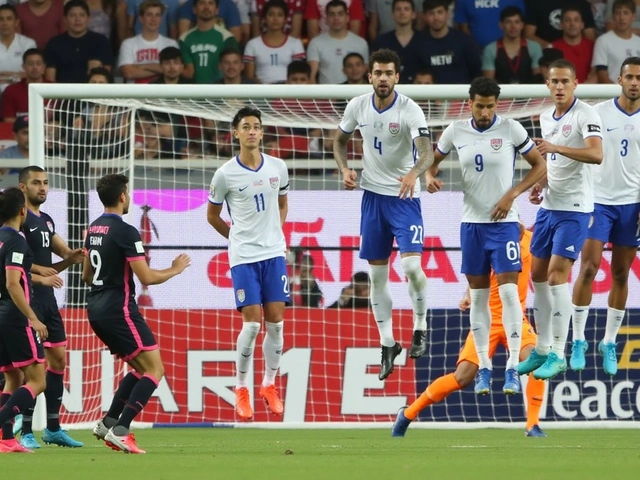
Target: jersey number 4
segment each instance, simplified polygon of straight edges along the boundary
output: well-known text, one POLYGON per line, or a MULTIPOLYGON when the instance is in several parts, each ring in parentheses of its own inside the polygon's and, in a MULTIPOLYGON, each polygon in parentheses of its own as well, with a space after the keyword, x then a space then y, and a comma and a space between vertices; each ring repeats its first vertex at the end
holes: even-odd
POLYGON ((95 250, 91 250, 89 255, 91 264, 94 270, 93 285, 98 286, 103 286, 103 281, 99 279, 101 271, 102 265, 102 261, 101 256, 99 252, 95 250))
POLYGON ((381 154, 382 156, 382 144, 380 140, 379 142, 377 137, 374 137, 374 149, 378 150, 380 156, 381 154))

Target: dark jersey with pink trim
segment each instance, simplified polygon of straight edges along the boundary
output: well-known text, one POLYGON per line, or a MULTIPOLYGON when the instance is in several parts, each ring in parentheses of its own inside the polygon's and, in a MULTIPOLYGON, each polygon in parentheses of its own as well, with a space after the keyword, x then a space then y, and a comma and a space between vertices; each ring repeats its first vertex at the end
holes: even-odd
MULTIPOLYGON (((53 236, 56 234, 55 229, 55 224, 50 216, 43 212, 38 215, 27 209, 27 217, 25 223, 22 228, 24 235, 29 247, 33 253, 33 263, 40 266, 49 267, 52 265, 52 251, 53 236)), ((44 300, 55 300, 53 288, 42 285, 33 285, 34 297, 37 302, 41 302, 44 300)))
POLYGON ((90 225, 85 240, 85 246, 93 273, 93 282, 88 298, 88 304, 89 314, 99 311, 101 316, 107 317, 122 316, 129 307, 137 308, 135 298, 135 285, 132 271, 128 262, 145 258, 144 249, 140 235, 136 228, 124 222, 120 215, 110 214, 103 214, 90 225))
POLYGON ((33 296, 31 280, 31 270, 33 259, 32 253, 22 233, 12 228, 6 227, 0 227, 0 323, 18 325, 27 324, 27 319, 19 310, 11 298, 6 287, 7 270, 19 270, 22 274, 22 278, 21 283, 24 290, 26 299, 30 303, 33 296))

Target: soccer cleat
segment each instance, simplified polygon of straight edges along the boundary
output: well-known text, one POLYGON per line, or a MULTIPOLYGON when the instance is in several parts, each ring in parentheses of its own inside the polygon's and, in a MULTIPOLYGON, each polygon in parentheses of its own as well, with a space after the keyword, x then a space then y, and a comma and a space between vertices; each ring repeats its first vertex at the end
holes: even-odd
POLYGON ((19 443, 25 448, 32 450, 38 449, 42 447, 41 446, 37 441, 33 433, 29 433, 31 434, 26 434, 21 436, 20 441, 19 443))
POLYGON ((0 453, 33 453, 33 451, 23 446, 14 438, 9 440, 0 440, 0 453))
POLYGON ((600 353, 603 357, 603 366, 605 373, 612 376, 616 374, 618 369, 617 362, 616 343, 604 343, 602 340, 599 344, 598 349, 600 353))
POLYGON ((490 388, 492 371, 487 368, 479 369, 476 375, 475 382, 474 392, 479 395, 485 395, 490 392, 490 388))
POLYGON ((544 364, 537 369, 533 371, 533 377, 536 379, 543 380, 550 379, 562 373, 566 372, 567 368, 567 364, 565 360, 558 357, 555 353, 551 352, 548 356, 544 364))
POLYGON ((587 350, 588 346, 588 342, 581 340, 574 340, 572 344, 572 348, 570 360, 570 366, 571 370, 576 371, 581 371, 585 369, 586 365, 586 361, 585 354, 587 350))
POLYGON ((397 356, 402 352, 402 347, 397 341, 394 346, 390 347, 382 346, 381 357, 381 367, 380 372, 378 376, 379 380, 383 380, 387 378, 394 370, 394 361, 397 356))
POLYGON ((94 436, 99 440, 104 440, 109 430, 101 419, 95 426, 93 429, 93 436, 94 436))
POLYGON ((67 431, 60 429, 56 431, 50 431, 49 429, 45 428, 43 433, 42 440, 47 445, 53 444, 64 447, 75 448, 83 447, 83 443, 73 439, 68 435, 67 431))
POLYGON ((425 353, 427 348, 426 339, 426 330, 415 330, 413 333, 412 344, 409 353, 409 357, 413 359, 420 358, 425 353))
POLYGON ((521 393, 521 385, 520 378, 518 374, 514 368, 510 368, 505 371, 505 382, 503 388, 503 393, 508 395, 512 395, 521 393))
POLYGON ((392 427, 391 436, 394 437, 404 437, 408 428, 412 421, 404 416, 404 412, 408 406, 403 406, 405 407, 400 408, 397 415, 396 419, 392 427))
POLYGON ((537 424, 533 425, 529 430, 525 429, 525 437, 538 437, 542 438, 547 436, 537 424))
POLYGON ((517 371, 519 375, 523 375, 528 374, 542 366, 546 362, 548 355, 542 355, 538 353, 535 349, 533 349, 527 359, 519 363, 517 367, 517 371))
POLYGON ((19 414, 14 418, 13 433, 15 435, 19 434, 22 430, 23 420, 23 415, 19 414))
POLYGON ((237 387, 235 390, 235 394, 236 412, 241 419, 247 421, 251 419, 253 415, 250 399, 249 390, 245 387, 237 387))
POLYGON ((110 448, 117 451, 123 451, 124 453, 139 454, 145 454, 146 452, 138 447, 133 433, 129 433, 125 435, 121 436, 116 435, 113 433, 113 429, 110 429, 105 437, 106 445, 110 448))
POLYGON ((283 414, 283 403, 279 397, 277 389, 274 385, 270 385, 266 387, 261 387, 259 391, 259 395, 263 400, 269 411, 275 415, 279 415, 279 416, 283 414))

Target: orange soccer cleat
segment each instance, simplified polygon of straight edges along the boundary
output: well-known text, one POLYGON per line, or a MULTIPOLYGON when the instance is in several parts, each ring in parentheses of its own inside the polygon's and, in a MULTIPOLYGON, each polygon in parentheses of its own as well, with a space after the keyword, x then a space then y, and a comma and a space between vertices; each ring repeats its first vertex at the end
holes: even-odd
POLYGON ((275 385, 270 385, 266 387, 261 387, 259 394, 263 399, 266 406, 273 414, 278 415, 282 415, 284 407, 282 402, 279 397, 278 392, 275 385))
POLYGON ((124 453, 139 454, 145 454, 146 452, 138 447, 133 432, 122 436, 115 435, 112 428, 106 435, 104 439, 107 447, 117 451, 123 451, 124 453))
POLYGON ((236 387, 235 391, 236 405, 236 411, 238 415, 242 420, 247 421, 252 419, 253 415, 252 407, 251 406, 249 390, 245 387, 236 387))
POLYGON ((14 438, 13 439, 5 440, 0 440, 0 453, 33 453, 33 451, 29 449, 24 447, 14 438))

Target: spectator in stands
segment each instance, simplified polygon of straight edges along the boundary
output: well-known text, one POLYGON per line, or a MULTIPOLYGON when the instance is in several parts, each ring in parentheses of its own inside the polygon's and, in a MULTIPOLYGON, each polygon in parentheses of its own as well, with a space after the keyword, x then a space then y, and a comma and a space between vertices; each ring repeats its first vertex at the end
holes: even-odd
POLYGON ((284 32, 284 26, 288 10, 287 4, 282 0, 269 0, 263 10, 264 22, 267 26, 267 32, 261 36, 251 39, 246 46, 243 58, 245 64, 245 73, 247 77, 266 84, 282 83, 286 81, 287 66, 294 60, 303 60, 305 56, 305 49, 300 39, 289 36, 284 32))
MULTIPOLYGON (((542 80, 546 82, 548 78, 548 72, 550 64, 559 59, 564 58, 563 52, 557 49, 553 48, 543 49, 543 55, 541 58, 539 63, 542 80)), ((534 135, 535 137, 539 137, 541 135, 534 135)))
POLYGON ((44 50, 50 40, 56 36, 63 33, 66 29, 63 10, 64 0, 28 0, 29 2, 16 5, 16 10, 20 23, 19 32, 35 41, 38 49, 44 50))
MULTIPOLYGON (((159 29, 159 33, 164 36, 174 39, 178 39, 178 31, 177 27, 178 19, 178 11, 180 7, 180 0, 162 0, 166 8, 163 12, 162 20, 159 29)), ((127 13, 129 32, 128 37, 141 34, 143 27, 139 13, 140 5, 146 0, 126 0, 127 4, 127 13)))
POLYGON ((365 64, 364 58, 358 53, 349 53, 343 60, 343 73, 346 75, 347 79, 343 84, 357 85, 358 84, 368 84, 367 73, 367 64, 365 64))
POLYGON ((355 273, 352 277, 350 284, 342 289, 339 299, 327 308, 342 308, 349 309, 370 308, 369 292, 370 286, 369 273, 362 271, 355 273))
POLYGON ((87 83, 92 84, 111 84, 115 83, 114 78, 110 71, 104 67, 97 67, 92 69, 91 69, 88 75, 88 79, 87 83))
POLYGON ((0 5, 0 91, 5 89, 8 84, 19 81, 23 75, 22 64, 22 59, 25 52, 30 49, 36 47, 35 41, 21 34, 17 33, 18 21, 15 7, 10 4, 0 5))
POLYGON ((522 84, 541 83, 541 78, 539 68, 539 61, 542 55, 542 47, 536 42, 525 39, 523 34, 524 24, 523 12, 516 6, 509 6, 502 10, 500 17, 500 26, 505 36, 489 44, 484 48, 482 65, 483 75, 494 79, 501 84, 522 84))
POLYGON ((196 28, 181 36, 180 41, 180 46, 185 64, 185 71, 184 76, 199 84, 209 84, 218 82, 221 78, 221 74, 219 70, 219 53, 226 48, 240 49, 237 40, 229 31, 218 25, 216 20, 217 6, 216 0, 195 0, 196 28))
POLYGON ((493 42, 497 41, 502 37, 500 29, 494 28, 501 23, 501 14, 505 8, 512 7, 516 7, 522 12, 525 8, 523 0, 457 0, 455 6, 454 21, 460 30, 472 37, 481 49, 493 42))
POLYGON ((431 85, 435 84, 435 80, 432 72, 426 68, 422 68, 415 72, 413 84, 420 85, 431 85))
POLYGON ((391 0, 371 0, 365 3, 368 8, 368 39, 372 45, 379 36, 393 31, 396 27, 395 19, 393 14, 395 2, 391 0))
POLYGON ((108 40, 102 35, 88 30, 89 8, 84 0, 69 0, 64 6, 64 12, 68 31, 55 37, 48 44, 45 52, 46 68, 45 76, 49 81, 61 83, 86 83, 89 70, 99 66, 111 69, 113 62, 113 55, 108 40))
MULTIPOLYGON (((306 5, 305 16, 308 37, 312 39, 321 34, 329 31, 329 5, 333 4, 333 0, 308 0, 306 5)), ((349 30, 355 34, 360 35, 365 18, 362 0, 344 0, 345 7, 348 13, 347 25, 349 30)))
POLYGON ((0 158, 5 159, 29 159, 29 127, 28 116, 20 116, 15 119, 13 127, 14 136, 17 144, 0 151, 0 158))
POLYGON ((118 64, 124 78, 132 83, 148 83, 163 71, 159 61, 159 53, 166 47, 178 47, 178 43, 172 39, 159 34, 159 29, 166 6, 159 0, 146 0, 141 3, 139 8, 140 22, 142 26, 142 32, 138 35, 123 42, 120 49, 120 55, 118 64))
POLYGON ((28 85, 31 83, 38 83, 47 82, 44 78, 45 66, 43 53, 39 50, 34 48, 26 51, 23 56, 23 62, 24 78, 20 81, 8 86, 2 95, 0 111, 0 117, 6 122, 12 122, 19 116, 28 114, 28 85))
MULTIPOLYGON (((238 6, 233 0, 218 0, 217 4, 216 23, 219 26, 231 32, 238 42, 248 41, 248 38, 244 38, 242 27, 243 22, 241 18, 238 6)), ((188 0, 180 6, 178 14, 178 30, 180 37, 187 32, 196 24, 197 18, 195 11, 195 0, 188 0)), ((244 18, 247 23, 249 18, 244 18)))
POLYGON ((191 82, 183 76, 184 68, 184 64, 180 50, 178 48, 170 46, 163 49, 159 55, 159 60, 161 68, 161 74, 151 83, 158 84, 190 84, 191 82))
POLYGON ((614 28, 597 39, 595 43, 592 64, 595 69, 598 83, 617 83, 621 64, 628 56, 640 56, 640 37, 634 34, 632 26, 636 13, 636 5, 634 0, 613 0, 613 16, 614 28))
POLYGON ((243 73, 245 68, 240 51, 235 48, 227 48, 220 53, 220 59, 219 68, 222 74, 222 79, 217 83, 222 84, 256 84, 255 80, 246 77, 243 73))
POLYGON ((562 10, 569 6, 574 6, 580 9, 585 27, 583 34, 586 38, 595 40, 595 26, 590 4, 585 0, 525 0, 525 34, 526 38, 536 41, 544 48, 549 48, 553 42, 562 37, 561 20, 562 10))
POLYGON ((327 11, 328 31, 312 39, 308 46, 307 58, 311 69, 311 82, 325 84, 340 84, 346 81, 346 76, 342 70, 343 60, 346 55, 353 52, 358 53, 364 58, 369 58, 368 46, 365 40, 347 29, 349 18, 346 3, 342 0, 331 0, 327 5, 327 11))
POLYGON ((126 3, 122 0, 85 0, 90 10, 88 30, 103 35, 110 40, 114 25, 119 26, 118 23, 122 24, 125 28, 127 26, 126 19, 126 3), (119 12, 121 17, 117 18, 119 12), (121 23, 124 18, 124 24, 121 23), (120 9, 118 10, 119 5, 120 9))
POLYGON ((480 75, 481 71, 481 63, 477 47, 469 36, 460 31, 448 28, 449 10, 449 0, 425 0, 423 5, 424 15, 428 28, 424 35, 424 40, 419 49, 419 53, 423 66, 430 68, 440 84, 463 84, 470 83, 472 79, 480 75))
POLYGON ((298 273, 292 277, 290 281, 290 290, 292 303, 294 306, 314 308, 318 308, 323 306, 323 294, 319 287, 313 271, 314 267, 313 257, 308 254, 301 256, 298 269, 294 264, 294 272, 298 273))
POLYGON ((564 9, 562 13, 561 21, 563 36, 552 43, 553 48, 560 50, 563 54, 564 58, 570 61, 575 65, 576 71, 576 77, 579 83, 595 83, 597 79, 595 71, 591 66, 594 48, 594 41, 583 36, 584 23, 582 19, 582 14, 579 8, 570 6, 564 9))
MULTIPOLYGON (((605 31, 609 31, 614 28, 613 15, 613 0, 601 0, 605 5, 603 10, 603 20, 605 24, 605 31)), ((632 26, 633 32, 636 35, 640 36, 640 19, 637 15, 634 19, 632 26)), ((592 8, 595 7, 593 0, 592 1, 592 8)), ((596 16, 594 11, 594 18, 596 16)), ((635 4, 638 6, 638 3, 635 4)))
POLYGON ((373 52, 383 48, 387 48, 392 50, 398 54, 401 60, 400 83, 412 83, 416 71, 420 66, 420 55, 419 50, 422 44, 422 33, 414 30, 413 25, 416 18, 415 6, 413 0, 393 0, 392 7, 392 15, 395 25, 395 30, 379 35, 375 40, 373 44, 373 52))
MULTIPOLYGON (((291 36, 296 38, 300 38, 302 33, 304 8, 304 4, 303 0, 285 0, 288 8, 285 22, 284 31, 291 36)), ((263 10, 268 0, 252 0, 250 13, 251 17, 251 36, 255 38, 266 32, 267 28, 263 18, 263 10)))

